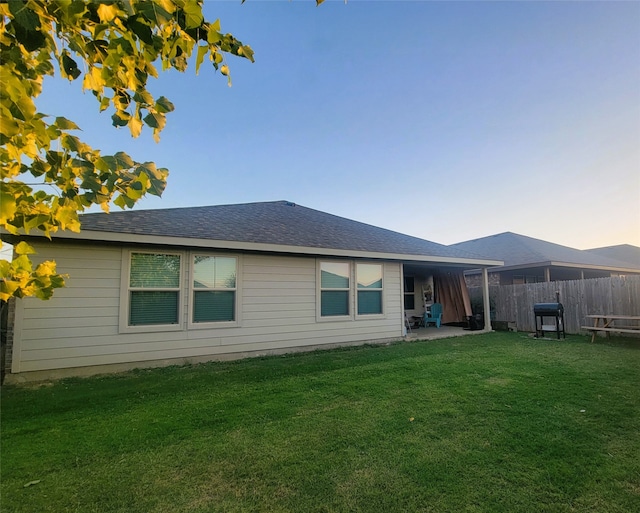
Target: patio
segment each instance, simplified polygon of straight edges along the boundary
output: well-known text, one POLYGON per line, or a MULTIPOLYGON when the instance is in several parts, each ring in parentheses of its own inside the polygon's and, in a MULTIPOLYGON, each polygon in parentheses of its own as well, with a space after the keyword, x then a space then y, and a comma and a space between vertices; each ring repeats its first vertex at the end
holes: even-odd
POLYGON ((455 337, 481 334, 486 332, 482 330, 471 331, 462 327, 442 325, 440 328, 432 327, 434 326, 416 328, 412 328, 405 337, 406 340, 432 340, 455 337))

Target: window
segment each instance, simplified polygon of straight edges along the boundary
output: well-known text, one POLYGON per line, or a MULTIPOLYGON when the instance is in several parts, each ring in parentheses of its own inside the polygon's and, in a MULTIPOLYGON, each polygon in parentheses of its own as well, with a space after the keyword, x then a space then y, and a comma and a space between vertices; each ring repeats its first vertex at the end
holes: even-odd
POLYGON ((241 256, 206 254, 185 251, 176 253, 131 250, 123 252, 120 309, 120 332, 125 333, 176 331, 190 329, 210 329, 216 327, 230 327, 239 325, 241 314, 238 310, 240 299, 241 256))
POLYGON ((415 278, 404 276, 404 310, 415 310, 415 278))
POLYGON ((368 264, 356 263, 357 289, 357 309, 358 315, 383 314, 383 270, 381 264, 368 264))
POLYGON ((128 326, 165 325, 178 325, 180 308, 179 301, 181 270, 181 256, 176 254, 150 253, 137 253, 131 252, 128 288, 129 299, 128 326))
POLYGON ((346 261, 319 261, 318 270, 318 279, 319 301, 318 310, 319 318, 342 320, 374 315, 380 315, 384 313, 383 264, 346 261))
POLYGON ((320 288, 321 304, 320 311, 322 317, 333 316, 346 316, 350 315, 349 302, 350 304, 350 264, 347 262, 320 262, 320 288))
POLYGON ((236 321, 237 262, 236 258, 230 257, 199 255, 195 255, 193 262, 192 294, 193 300, 191 319, 193 323, 231 322, 236 321))

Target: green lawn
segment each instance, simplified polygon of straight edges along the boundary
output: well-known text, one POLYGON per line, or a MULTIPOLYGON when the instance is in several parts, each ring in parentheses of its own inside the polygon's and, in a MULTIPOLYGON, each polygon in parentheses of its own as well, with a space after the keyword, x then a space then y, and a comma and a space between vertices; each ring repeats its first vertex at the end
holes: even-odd
POLYGON ((143 371, 98 378, 67 380, 41 387, 2 387, 1 508, 2 512, 251 512, 623 512, 640 511, 640 341, 616 339, 609 343, 590 344, 587 337, 568 337, 566 341, 537 340, 520 333, 500 333, 378 347, 363 347, 286 356, 143 371))

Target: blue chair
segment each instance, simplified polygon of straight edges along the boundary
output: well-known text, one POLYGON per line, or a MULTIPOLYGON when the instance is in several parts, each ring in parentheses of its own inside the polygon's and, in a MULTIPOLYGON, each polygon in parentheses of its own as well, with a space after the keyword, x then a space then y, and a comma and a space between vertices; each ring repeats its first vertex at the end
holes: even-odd
POLYGON ((442 304, 438 303, 433 303, 430 308, 430 312, 425 312, 423 318, 423 326, 427 327, 429 323, 434 323, 437 328, 439 328, 441 324, 442 314, 442 304))

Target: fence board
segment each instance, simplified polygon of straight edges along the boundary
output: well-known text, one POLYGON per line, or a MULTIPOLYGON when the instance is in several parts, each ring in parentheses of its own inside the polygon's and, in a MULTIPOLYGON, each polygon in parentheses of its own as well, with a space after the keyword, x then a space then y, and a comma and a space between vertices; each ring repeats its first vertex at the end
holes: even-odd
MULTIPOLYGON (((556 302, 556 292, 560 293, 560 302, 564 305, 565 323, 565 332, 574 334, 582 333, 580 326, 591 324, 586 315, 594 314, 640 315, 640 276, 616 276, 607 278, 499 286, 489 286, 490 300, 496 320, 515 322, 518 330, 531 332, 535 331, 535 318, 533 310, 534 303, 556 302)), ((469 287, 472 304, 482 297, 482 287, 469 287)))

